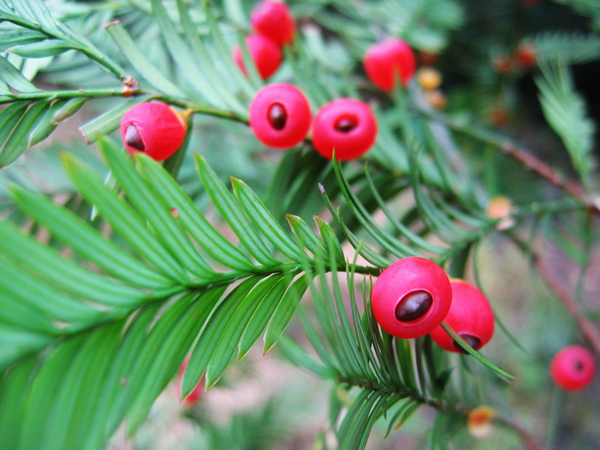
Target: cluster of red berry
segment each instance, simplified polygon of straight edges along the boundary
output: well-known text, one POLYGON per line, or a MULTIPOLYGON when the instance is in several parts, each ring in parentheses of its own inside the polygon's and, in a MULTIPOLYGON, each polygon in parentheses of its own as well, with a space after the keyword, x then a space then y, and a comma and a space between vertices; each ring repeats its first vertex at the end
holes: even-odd
MULTIPOLYGON (((365 102, 349 98, 337 99, 323 106, 313 118, 308 100, 298 88, 286 83, 268 85, 259 91, 250 105, 250 125, 257 138, 267 146, 279 149, 286 149, 296 146, 307 137, 312 125, 312 141, 316 150, 326 158, 332 159, 334 151, 338 160, 343 161, 358 158, 367 152, 375 142, 377 134, 377 123, 375 115, 365 102)), ((186 132, 186 122, 179 112, 162 103, 152 102, 135 106, 124 116, 121 126, 121 135, 129 153, 144 152, 158 161, 166 160, 182 145, 186 132)), ((296 23, 284 2, 264 0, 252 11, 251 22, 255 34, 248 36, 247 41, 250 54, 261 76, 266 79, 276 71, 282 59, 280 47, 292 43, 296 34, 296 23)), ((379 88, 386 91, 393 90, 399 80, 405 86, 414 75, 416 64, 415 57, 409 45, 398 39, 389 39, 369 47, 364 58, 364 69, 372 83, 379 88)), ((233 56, 242 71, 246 73, 239 47, 235 48, 233 56)))
MULTIPOLYGON (((250 107, 250 125, 257 138, 267 146, 279 149, 286 149, 296 146, 306 138, 312 125, 312 141, 315 149, 323 156, 331 160, 334 152, 338 160, 343 161, 354 159, 363 155, 373 146, 377 133, 377 121, 369 106, 362 101, 348 98, 337 99, 323 106, 317 113, 313 122, 309 102, 303 93, 291 84, 279 83, 262 88, 253 100, 250 107)), ((407 44, 397 39, 390 39, 374 45, 365 53, 364 67, 368 77, 380 89, 388 91, 393 89, 398 78, 404 86, 413 76, 416 64, 414 54, 407 44)), ((269 18, 269 14, 276 9, 272 6, 262 6, 272 1, 264 1, 254 12, 252 18, 253 27, 258 33, 266 23, 279 23, 278 32, 287 37, 295 35, 295 28, 291 16, 283 4, 278 3, 277 17, 269 18), (285 22, 279 17, 286 17, 285 22)), ((252 56, 261 73, 262 61, 252 56)))
POLYGON ((459 352, 463 351, 443 329, 440 324, 444 321, 453 329, 474 349, 480 349, 490 341, 494 331, 494 316, 491 306, 483 294, 475 287, 459 279, 450 280, 442 268, 428 259, 417 257, 410 257, 399 260, 385 269, 375 282, 372 294, 372 309, 375 318, 384 330, 397 337, 406 339, 419 337, 429 334, 438 345, 448 351, 459 352))
MULTIPOLYGON (((264 0, 253 9, 250 20, 252 28, 255 33, 246 37, 246 46, 261 78, 265 80, 272 76, 278 69, 283 59, 281 48, 292 43, 296 34, 296 24, 286 4, 279 1, 264 0)), ((236 46, 233 51, 233 59, 243 73, 247 76, 247 72, 240 47, 236 46)))
POLYGON ((520 43, 513 56, 502 55, 498 55, 493 58, 492 63, 495 70, 499 73, 505 75, 512 73, 517 69, 530 69, 536 66, 537 60, 536 49, 532 44, 526 43, 520 43))
MULTIPOLYGON (((493 335, 495 323, 493 311, 487 299, 480 290, 464 281, 457 279, 450 279, 441 267, 428 259, 417 257, 408 257, 395 262, 383 271, 374 284, 371 299, 372 310, 375 318, 382 328, 391 335, 405 339, 416 338, 429 334, 435 343, 445 350, 452 352, 465 352, 440 325, 444 321, 468 344, 477 351, 490 341, 493 335)), ((579 346, 569 346, 561 350, 554 358, 550 367, 551 377, 556 384, 566 390, 580 390, 590 384, 595 374, 594 356, 587 350, 579 346)))
POLYGON ((317 113, 313 122, 310 105, 302 91, 290 84, 280 83, 267 86, 259 91, 250 105, 250 125, 257 139, 267 146, 280 149, 286 149, 296 146, 306 138, 312 125, 312 141, 315 149, 323 156, 331 160, 334 150, 337 159, 343 161, 358 158, 368 151, 374 144, 377 132, 377 124, 375 116, 367 104, 359 100, 344 98, 335 100, 323 106, 317 113))

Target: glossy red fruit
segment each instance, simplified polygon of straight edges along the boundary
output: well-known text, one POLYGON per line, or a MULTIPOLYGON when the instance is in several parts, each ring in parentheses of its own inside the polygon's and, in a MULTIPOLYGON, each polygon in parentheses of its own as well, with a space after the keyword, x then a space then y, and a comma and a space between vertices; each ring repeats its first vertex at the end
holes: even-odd
POLYGON ((393 90, 399 78, 404 86, 409 82, 415 72, 416 64, 414 53, 407 43, 401 40, 395 38, 391 38, 373 45, 368 49, 364 57, 364 69, 371 82, 380 89, 387 91, 393 90))
POLYGON ((305 139, 310 128, 312 115, 309 103, 302 91, 290 84, 280 83, 264 87, 257 93, 250 105, 250 125, 256 137, 264 144, 270 147, 281 149, 294 147, 305 139))
POLYGON ((555 355, 550 366, 550 372, 552 380, 561 388, 568 391, 575 391, 583 389, 589 385, 592 381, 596 371, 594 357, 588 350, 583 347, 576 345, 572 345, 564 348, 555 355))
MULTIPOLYGON (((495 323, 492 309, 488 301, 481 291, 475 287, 462 280, 451 280, 452 292, 452 305, 445 319, 446 323, 477 351, 488 343, 493 336, 495 323)), ((430 334, 435 343, 447 351, 463 353, 464 351, 454 341, 442 327, 438 326, 430 334)))
POLYGON ((358 158, 367 152, 375 142, 377 134, 377 122, 374 114, 367 104, 359 100, 343 98, 331 102, 325 105, 318 111, 313 124, 313 143, 317 151, 326 158, 331 159, 335 148, 336 159, 342 161, 358 158))
MULTIPOLYGON (((278 46, 268 39, 260 35, 250 35, 246 37, 246 42, 250 54, 262 79, 265 80, 272 76, 278 69, 283 59, 282 52, 278 46)), ((248 74, 243 61, 242 52, 240 46, 235 46, 233 53, 233 58, 240 69, 247 77, 248 74)))
MULTIPOLYGON (((204 393, 203 382, 203 378, 201 378, 199 382, 192 391, 186 398, 182 400, 182 403, 187 406, 192 406, 200 401, 204 393)), ((184 373, 189 361, 189 358, 186 358, 182 364, 179 370, 179 383, 180 387, 183 377, 184 373)))
POLYGON ((250 21, 253 29, 256 33, 269 39, 280 47, 292 43, 296 34, 296 25, 287 5, 282 1, 264 0, 257 5, 252 11, 250 21))
POLYGON ((416 257, 408 257, 395 262, 383 271, 374 284, 371 299, 371 305, 375 319, 385 331, 394 336, 407 339, 419 337, 429 333, 443 321, 451 307, 452 299, 452 291, 448 277, 442 268, 434 262, 424 258, 416 257))
POLYGON ((120 131, 122 139, 129 153, 143 152, 158 161, 165 160, 178 150, 183 143, 186 135, 187 125, 180 113, 163 103, 151 102, 139 104, 133 107, 125 114, 121 122, 120 131))

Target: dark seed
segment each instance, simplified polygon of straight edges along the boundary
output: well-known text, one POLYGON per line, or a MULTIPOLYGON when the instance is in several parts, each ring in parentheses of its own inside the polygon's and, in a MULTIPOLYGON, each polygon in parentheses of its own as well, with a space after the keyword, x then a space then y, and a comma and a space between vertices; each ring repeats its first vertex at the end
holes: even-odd
POLYGON ((356 120, 349 118, 341 118, 341 119, 337 121, 335 125, 335 129, 341 132, 347 133, 354 129, 358 124, 356 120))
MULTIPOLYGON (((475 350, 478 350, 481 344, 481 342, 479 338, 466 334, 460 334, 459 336, 471 347, 475 350)), ((453 346, 454 344, 455 348, 461 352, 466 354, 467 352, 455 342, 453 340, 453 346)))
POLYGON ((583 370, 584 366, 584 365, 581 360, 576 360, 575 363, 575 368, 578 372, 579 371, 583 370))
POLYGON ((423 316, 430 308, 433 302, 431 295, 427 292, 423 291, 415 291, 417 292, 412 292, 404 296, 397 305, 395 311, 396 319, 402 322, 407 322, 415 320, 423 316))
POLYGON ((130 146, 140 151, 145 151, 145 145, 138 130, 136 126, 131 124, 126 127, 125 134, 125 143, 130 146))
POLYGON ((283 105, 279 103, 275 103, 270 106, 268 113, 268 119, 273 128, 277 130, 281 130, 285 127, 287 119, 287 113, 283 105))

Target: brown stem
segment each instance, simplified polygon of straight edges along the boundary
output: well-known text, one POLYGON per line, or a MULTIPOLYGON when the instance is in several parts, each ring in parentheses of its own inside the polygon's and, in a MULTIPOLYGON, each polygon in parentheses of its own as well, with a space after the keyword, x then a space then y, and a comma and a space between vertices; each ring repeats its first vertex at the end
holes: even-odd
POLYGON ((518 146, 510 140, 504 137, 483 128, 470 124, 464 124, 453 119, 440 112, 419 108, 418 112, 433 120, 437 121, 444 124, 450 128, 492 145, 507 155, 518 161, 528 169, 534 172, 554 185, 568 193, 583 203, 589 210, 595 214, 600 214, 600 202, 596 201, 588 196, 580 184, 566 179, 558 173, 550 166, 535 156, 530 151, 518 146))
POLYGON ((499 417, 495 417, 493 422, 495 422, 509 428, 513 429, 521 438, 523 442, 525 449, 530 450, 543 450, 544 448, 539 445, 536 440, 529 432, 514 421, 499 417))
POLYGON ((548 286, 554 290, 567 310, 573 317, 576 322, 583 337, 588 343, 599 358, 600 356, 600 333, 590 320, 589 320, 582 314, 569 289, 565 288, 557 279, 555 274, 545 262, 546 260, 534 254, 534 262, 538 271, 548 286))
POLYGON ((574 197, 578 199, 588 207, 598 213, 600 212, 597 205, 588 197, 580 184, 566 179, 552 169, 553 168, 530 153, 518 147, 513 143, 509 141, 505 141, 500 148, 502 152, 510 156, 514 159, 522 163, 524 166, 533 171, 553 184, 567 192, 574 197))
MULTIPOLYGON (((538 272, 548 287, 554 291, 569 313, 574 319, 582 336, 590 346, 596 355, 600 358, 600 333, 593 323, 584 316, 580 310, 571 291, 564 286, 557 280, 556 275, 547 264, 547 258, 543 257, 533 249, 528 249, 533 261, 538 272)), ((512 233, 506 234, 512 239, 515 244, 525 251, 527 251, 527 245, 520 239, 512 233)))

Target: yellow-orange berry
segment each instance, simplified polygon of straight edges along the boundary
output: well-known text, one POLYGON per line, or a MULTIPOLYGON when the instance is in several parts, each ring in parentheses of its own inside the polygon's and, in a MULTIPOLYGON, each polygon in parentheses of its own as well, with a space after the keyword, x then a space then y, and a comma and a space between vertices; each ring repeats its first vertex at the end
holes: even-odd
POLYGON ((488 436, 491 432, 493 428, 492 421, 495 416, 495 412, 490 406, 480 406, 470 411, 468 418, 467 427, 470 434, 477 438, 482 438, 488 436))
POLYGON ((430 105, 437 109, 444 109, 447 105, 447 98, 439 89, 432 90, 426 91, 424 95, 426 99, 430 105))
POLYGON ((431 90, 436 89, 441 85, 442 81, 442 77, 440 73, 437 69, 429 67, 425 67, 418 70, 417 75, 417 80, 419 84, 423 89, 427 90, 431 90))

